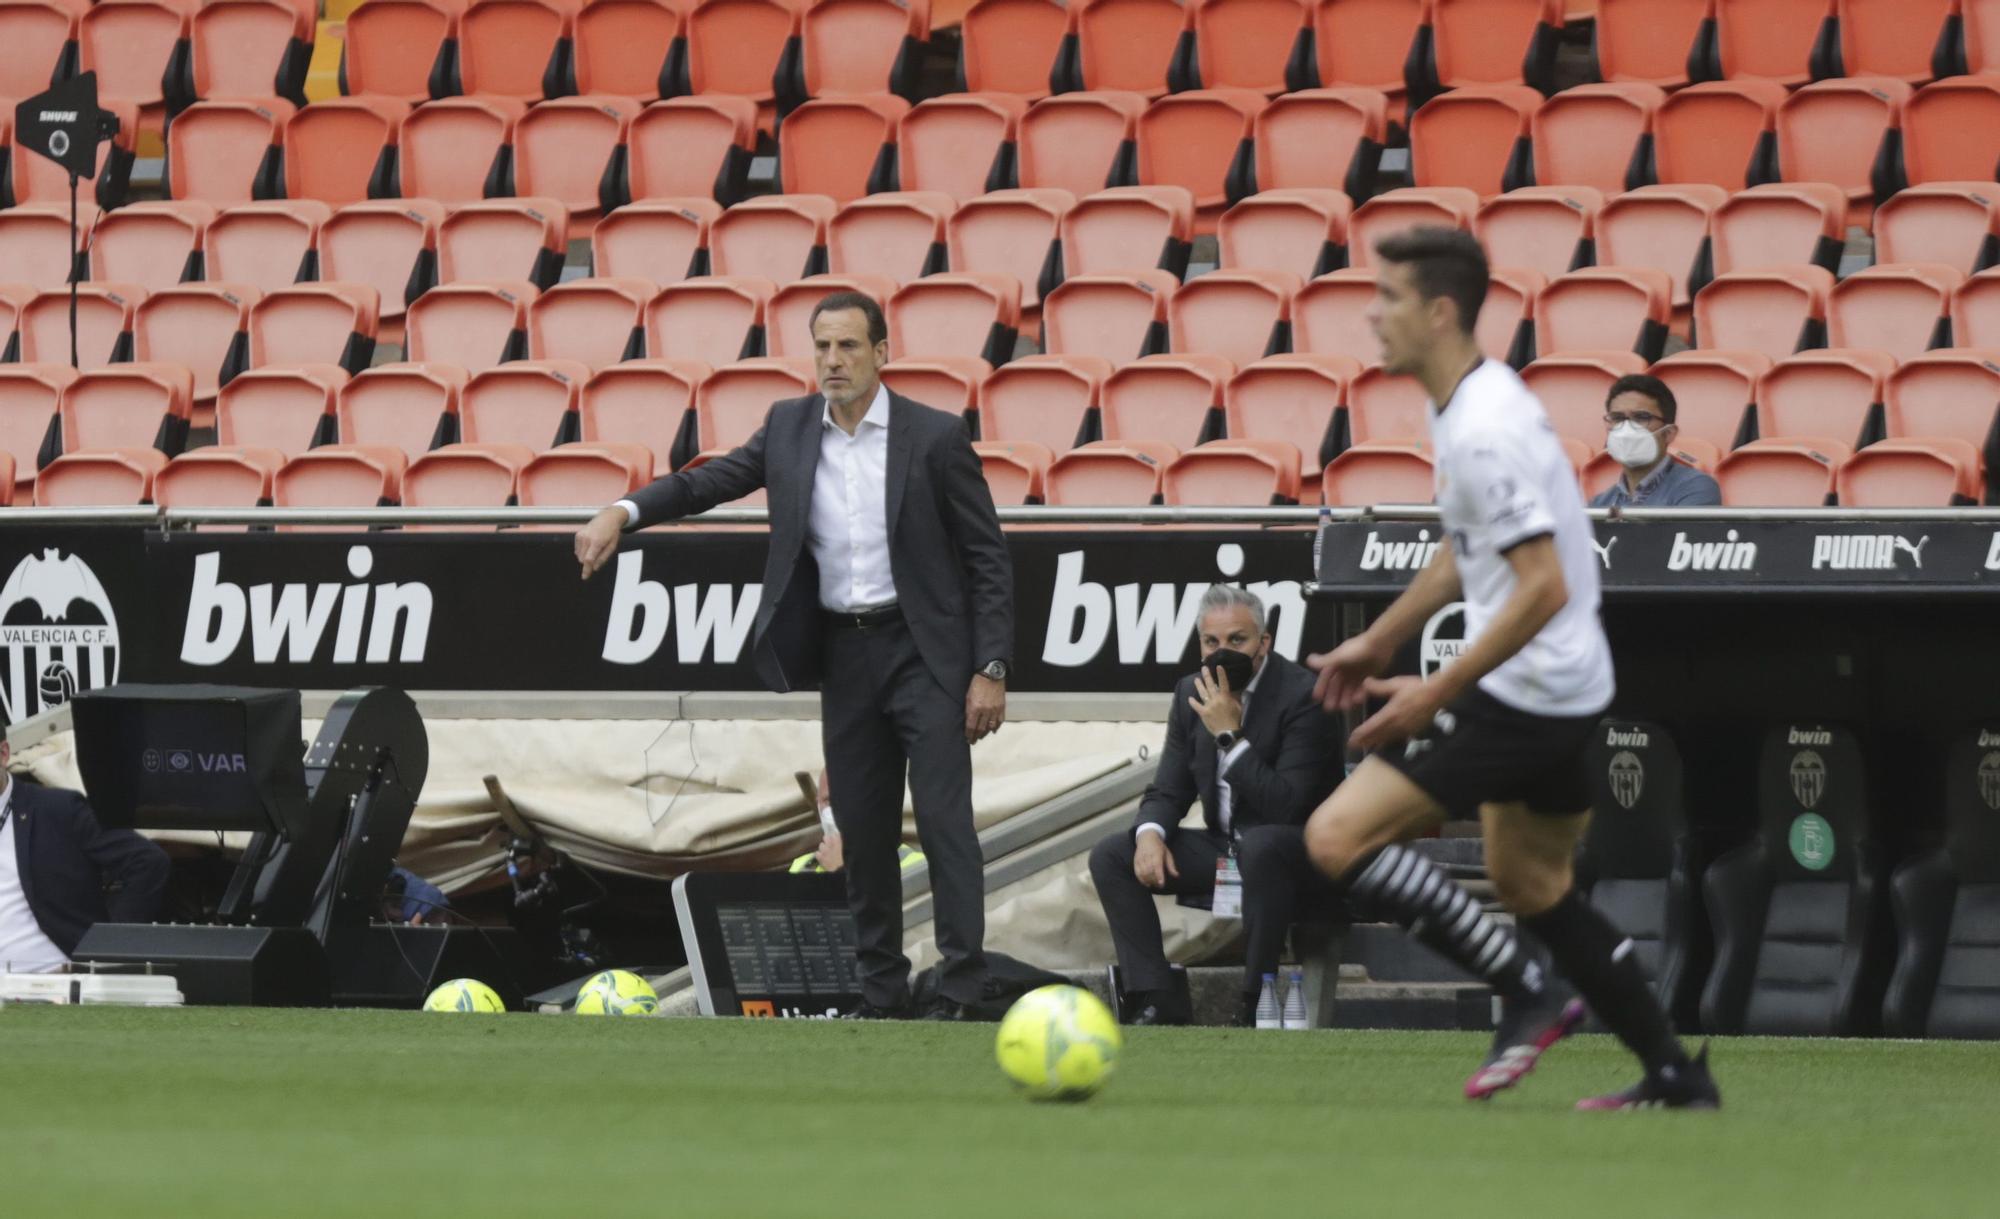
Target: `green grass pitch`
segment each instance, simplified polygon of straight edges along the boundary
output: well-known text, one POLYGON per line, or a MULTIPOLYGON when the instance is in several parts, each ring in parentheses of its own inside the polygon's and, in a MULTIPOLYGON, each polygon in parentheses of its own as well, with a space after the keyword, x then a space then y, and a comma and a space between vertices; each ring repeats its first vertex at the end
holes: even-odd
POLYGON ((1718 1042, 1713 1057, 1727 1106, 1721 1114, 1572 1114, 1576 1097, 1629 1083, 1633 1064, 1608 1037, 1584 1036, 1558 1047, 1518 1090, 1478 1106, 1457 1093, 1484 1042, 1472 1034, 1132 1030, 1110 1086, 1085 1105, 1036 1105, 1015 1097, 992 1061, 993 1026, 725 1021, 226 1009, 0 1009, 0 1214, 11 1217, 588 1216, 1260 1216, 1879 1216, 1883 1219, 2000 1214, 2000 1045, 1743 1039, 1718 1042))

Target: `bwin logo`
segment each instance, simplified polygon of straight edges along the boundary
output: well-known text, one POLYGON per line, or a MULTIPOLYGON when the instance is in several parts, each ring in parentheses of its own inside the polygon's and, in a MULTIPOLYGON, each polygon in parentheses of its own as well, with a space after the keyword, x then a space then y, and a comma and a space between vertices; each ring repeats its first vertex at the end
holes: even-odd
MULTIPOLYGON (((420 663, 424 658, 433 606, 433 593, 425 583, 378 583, 257 584, 246 587, 220 579, 220 552, 197 555, 179 659, 193 665, 220 665, 233 658, 248 631, 253 662, 304 664, 324 659, 322 645, 330 624, 333 628, 332 664, 420 663), (400 650, 394 645, 400 631, 400 650)), ((363 581, 373 569, 372 550, 358 544, 347 551, 347 574, 363 581)))
POLYGON ((109 596, 88 565, 78 555, 65 556, 55 547, 23 557, 0 587, 0 703, 9 721, 18 721, 63 704, 79 690, 112 685, 119 677, 120 644, 118 624, 109 596))
POLYGON ((1371 530, 1365 540, 1359 566, 1363 571, 1415 571, 1423 569, 1430 563, 1441 541, 1432 541, 1429 529, 1420 529, 1415 541, 1383 541, 1376 532, 1371 530))
POLYGON ((1649 746, 1649 734, 1640 730, 1623 730, 1616 727, 1608 727, 1605 744, 1610 747, 1645 748, 1649 746))
POLYGON ((1677 531, 1671 547, 1668 563, 1669 570, 1706 572, 1725 571, 1754 571, 1758 552, 1758 543, 1739 541, 1739 533, 1732 528, 1725 534, 1725 540, 1717 542, 1689 542, 1685 534, 1677 531))
POLYGON ((1824 729, 1802 729, 1792 726, 1788 731, 1787 742, 1788 746, 1830 746, 1832 742, 1832 733, 1824 729))
POLYGON ((627 550, 617 557, 612 600, 601 656, 607 662, 632 666, 650 661, 663 645, 670 626, 674 629, 676 658, 680 664, 698 664, 711 647, 714 664, 732 664, 738 660, 752 628, 761 601, 762 585, 695 584, 678 584, 670 591, 664 583, 643 578, 644 551, 627 550))
MULTIPOLYGON (((1042 654, 1043 662, 1060 667, 1077 667, 1093 663, 1108 644, 1115 640, 1117 662, 1123 665, 1179 663, 1195 633, 1200 600, 1209 583, 1126 583, 1110 586, 1084 578, 1087 551, 1064 552, 1058 556, 1042 654)), ((1269 626, 1275 651, 1291 660, 1298 657, 1306 609, 1299 581, 1255 581, 1242 586, 1262 599, 1274 619, 1269 626)), ((1232 542, 1217 546, 1214 563, 1223 581, 1239 581, 1246 563, 1242 546, 1232 542)))
POLYGON ((1815 535, 1811 565, 1812 569, 1887 571, 1897 569, 1899 555, 1907 554, 1914 569, 1922 570, 1922 550, 1929 540, 1927 535, 1914 542, 1896 535, 1815 535))

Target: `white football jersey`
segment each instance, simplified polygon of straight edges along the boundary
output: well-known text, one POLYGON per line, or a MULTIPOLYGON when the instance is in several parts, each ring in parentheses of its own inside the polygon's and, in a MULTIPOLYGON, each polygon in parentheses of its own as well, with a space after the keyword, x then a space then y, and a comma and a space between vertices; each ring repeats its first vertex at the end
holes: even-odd
POLYGON ((1478 638, 1515 589, 1516 580, 1505 551, 1536 536, 1553 535, 1568 593, 1567 603, 1520 651, 1479 680, 1482 690, 1517 710, 1551 717, 1598 714, 1610 704, 1615 688, 1610 652, 1601 624, 1598 561, 1576 474, 1541 404, 1512 369, 1489 358, 1463 379, 1444 410, 1432 406, 1429 414, 1435 464, 1435 492, 1464 592, 1467 644, 1478 638))

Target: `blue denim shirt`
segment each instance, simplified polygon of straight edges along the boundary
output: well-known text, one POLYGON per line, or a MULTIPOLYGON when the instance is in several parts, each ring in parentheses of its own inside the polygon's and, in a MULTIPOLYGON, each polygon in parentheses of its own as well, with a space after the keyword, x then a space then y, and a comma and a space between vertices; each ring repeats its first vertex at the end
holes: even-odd
POLYGON ((1721 506, 1719 487, 1715 479, 1693 466, 1670 458, 1643 480, 1635 492, 1628 491, 1622 474, 1610 487, 1591 499, 1590 507, 1674 507, 1721 506))

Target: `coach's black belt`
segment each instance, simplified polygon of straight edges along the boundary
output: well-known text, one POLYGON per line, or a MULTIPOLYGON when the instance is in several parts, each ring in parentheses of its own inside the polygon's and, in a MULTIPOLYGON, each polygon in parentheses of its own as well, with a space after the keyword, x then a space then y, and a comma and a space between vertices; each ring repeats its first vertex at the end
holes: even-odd
POLYGON ((830 626, 842 629, 862 629, 877 628, 900 622, 904 619, 899 604, 890 605, 861 611, 844 611, 822 610, 830 626))

